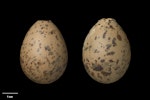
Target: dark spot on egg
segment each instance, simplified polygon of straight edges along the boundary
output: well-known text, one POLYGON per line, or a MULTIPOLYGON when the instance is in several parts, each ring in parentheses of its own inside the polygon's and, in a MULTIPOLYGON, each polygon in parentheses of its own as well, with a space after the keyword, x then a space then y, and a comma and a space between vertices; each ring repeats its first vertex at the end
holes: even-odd
POLYGON ((102 69, 104 68, 100 65, 98 65, 94 67, 93 70, 98 71, 104 70, 102 69))
POLYGON ((106 30, 103 34, 103 38, 107 37, 106 36, 107 31, 106 30))
POLYGON ((43 27, 41 27, 41 30, 45 28, 43 27))
POLYGON ((84 51, 86 51, 88 48, 89 47, 84 47, 84 51))
POLYGON ((36 63, 40 66, 42 63, 39 61, 36 63))
POLYGON ((105 62, 105 59, 103 59, 102 58, 101 63, 105 62))
POLYGON ((97 38, 97 36, 95 36, 95 41, 97 38))
POLYGON ((93 71, 92 73, 91 71, 91 75, 94 76, 95 76, 93 71))
POLYGON ((49 66, 50 64, 50 62, 48 58, 46 56, 46 60, 48 63, 49 66))
POLYGON ((22 58, 23 57, 20 57, 20 61, 23 65, 24 61, 22 58))
POLYGON ((118 66, 114 68, 114 70, 118 70, 120 67, 119 68, 118 66))
POLYGON ((118 33, 117 38, 120 42, 122 39, 120 35, 118 33))
POLYGON ((45 45, 45 50, 50 51, 51 50, 48 44, 46 47, 45 45))
POLYGON ((89 60, 90 59, 86 58, 86 61, 89 62, 89 60))
POLYGON ((110 72, 101 71, 101 73, 103 76, 107 76, 111 74, 111 70, 110 72))
POLYGON ((58 36, 57 35, 55 36, 56 40, 58 40, 58 36))
POLYGON ((91 45, 87 47, 84 47, 84 51, 85 51, 91 48, 92 46, 91 45))
POLYGON ((60 46, 57 42, 57 46, 59 47, 60 46))
POLYGON ((110 27, 111 29, 115 29, 111 24, 110 27))
POLYGON ((39 31, 40 34, 44 34, 44 31, 39 31))
POLYGON ((98 53, 100 52, 96 49, 95 48, 94 53, 98 53))
POLYGON ((92 47, 90 44, 89 49, 92 47))
POLYGON ((46 27, 48 27, 48 24, 45 24, 46 27))
POLYGON ((45 64, 45 62, 42 63, 45 64))
POLYGON ((114 55, 116 53, 113 51, 109 52, 108 51, 107 55, 114 55))
POLYGON ((97 60, 94 61, 97 63, 97 60))
POLYGON ((109 61, 110 63, 114 62, 111 58, 109 61))
POLYGON ((107 44, 106 46, 106 50, 109 50, 111 46, 111 44, 107 44))
POLYGON ((100 73, 97 73, 97 77, 101 79, 102 79, 102 75, 101 77, 100 73))
POLYGON ((117 59, 116 64, 120 63, 119 62, 119 59, 117 59))
POLYGON ((114 46, 118 45, 116 43, 116 38, 113 38, 112 41, 113 46, 114 46))
POLYGON ((52 30, 50 33, 51 35, 55 34, 55 30, 52 30))
POLYGON ((108 79, 107 77, 107 81, 110 81, 109 77, 108 79))

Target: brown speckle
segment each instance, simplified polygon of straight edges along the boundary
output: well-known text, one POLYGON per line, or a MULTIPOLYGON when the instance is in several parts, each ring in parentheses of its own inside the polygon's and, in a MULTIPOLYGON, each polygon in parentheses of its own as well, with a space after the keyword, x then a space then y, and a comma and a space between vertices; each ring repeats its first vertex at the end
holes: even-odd
POLYGON ((115 62, 112 60, 112 59, 108 61, 110 62, 115 62))
POLYGON ((50 47, 47 45, 46 47, 45 45, 45 50, 50 51, 50 47))
POLYGON ((44 27, 41 27, 41 29, 44 29, 44 27))
POLYGON ((107 31, 106 30, 103 34, 103 38, 107 37, 106 36, 107 31))
POLYGON ((90 44, 89 49, 92 47, 90 44))
POLYGON ((107 81, 110 81, 109 77, 108 79, 107 77, 107 81))
POLYGON ((53 52, 51 51, 49 51, 48 55, 53 55, 53 52))
POLYGON ((46 27, 48 27, 48 24, 45 24, 46 27))
POLYGON ((112 20, 108 20, 108 25, 110 25, 111 21, 112 20))
POLYGON ((117 67, 113 70, 117 70, 121 67, 117 67))
POLYGON ((116 64, 120 63, 119 62, 119 59, 117 59, 116 64))
POLYGON ((104 75, 102 76, 107 76, 111 74, 111 72, 108 72, 102 71, 100 72, 104 75))
POLYGON ((49 33, 53 35, 54 33, 55 35, 55 30, 53 30, 49 33))
POLYGON ((111 29, 115 29, 114 28, 111 24, 110 27, 111 29))
POLYGON ((46 59, 49 65, 50 65, 50 62, 48 58, 46 56, 46 59))
POLYGON ((102 69, 104 68, 100 65, 99 65, 95 67, 94 66, 93 70, 98 71, 104 70, 102 69))
POLYGON ((96 48, 94 52, 95 53, 99 53, 99 52, 96 48))
POLYGON ((114 55, 116 53, 113 51, 109 52, 108 51, 107 55, 114 55))
POLYGON ((116 38, 113 38, 112 41, 113 46, 114 46, 118 45, 116 43, 116 38))
POLYGON ((108 41, 109 40, 112 38, 108 37, 108 41))
POLYGON ((84 51, 86 51, 88 48, 89 47, 84 47, 84 51))
POLYGON ((52 59, 55 59, 55 56, 52 56, 52 59))
POLYGON ((101 61, 102 63, 105 62, 105 59, 102 59, 101 61))
POLYGON ((107 44, 106 47, 107 50, 109 50, 111 46, 111 44, 107 44))
POLYGON ((98 60, 100 60, 100 57, 98 57, 98 60))
POLYGON ((84 68, 88 70, 89 69, 88 64, 83 65, 86 67, 84 68))
POLYGON ((20 56, 20 60, 23 65, 24 61, 20 56))
POLYGON ((55 37, 57 41, 58 39, 57 34, 55 37))
POLYGON ((95 67, 95 64, 93 62, 92 65, 93 66, 95 67))
POLYGON ((89 59, 86 58, 86 61, 89 62, 89 59))
POLYGON ((39 69, 39 66, 36 66, 37 69, 39 69))
POLYGON ((91 72, 91 75, 94 76, 94 72, 91 72))
POLYGON ((95 41, 97 38, 97 36, 95 36, 95 41))
POLYGON ((42 63, 40 61, 36 63, 39 65, 39 67, 42 63))
POLYGON ((92 46, 91 45, 87 47, 84 47, 84 51, 85 51, 91 48, 92 46))
POLYGON ((32 42, 31 44, 30 42, 30 46, 33 46, 32 42))
POLYGON ((97 73, 97 75, 101 80, 102 78, 102 76, 100 76, 100 73, 97 73))
POLYGON ((57 42, 57 46, 59 47, 60 46, 57 42))
POLYGON ((49 72, 46 70, 44 70, 43 73, 44 76, 48 76, 49 72))
POLYGON ((41 43, 39 43, 39 48, 41 48, 41 43))
POLYGON ((118 33, 117 38, 120 42, 122 39, 120 35, 118 33))
POLYGON ((44 34, 44 31, 39 31, 39 33, 44 34))

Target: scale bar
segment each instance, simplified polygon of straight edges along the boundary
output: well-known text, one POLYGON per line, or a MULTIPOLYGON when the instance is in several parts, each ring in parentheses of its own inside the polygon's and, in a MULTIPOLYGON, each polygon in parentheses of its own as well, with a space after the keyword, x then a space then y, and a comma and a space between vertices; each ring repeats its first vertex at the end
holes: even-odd
POLYGON ((18 94, 18 92, 2 92, 2 94, 18 94))

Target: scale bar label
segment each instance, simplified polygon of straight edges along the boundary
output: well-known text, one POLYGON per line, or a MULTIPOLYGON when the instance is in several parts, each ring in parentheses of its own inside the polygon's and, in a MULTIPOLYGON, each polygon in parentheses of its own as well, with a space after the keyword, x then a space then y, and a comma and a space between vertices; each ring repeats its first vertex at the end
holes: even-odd
POLYGON ((18 92, 2 92, 2 94, 18 94, 18 92))

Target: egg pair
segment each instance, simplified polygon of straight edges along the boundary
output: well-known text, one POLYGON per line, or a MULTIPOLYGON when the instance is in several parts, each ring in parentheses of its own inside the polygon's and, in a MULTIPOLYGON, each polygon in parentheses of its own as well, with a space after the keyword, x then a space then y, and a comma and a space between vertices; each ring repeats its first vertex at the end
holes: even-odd
MULTIPOLYGON (((125 33, 123 30, 115 20, 116 19, 110 18, 102 18, 93 26, 87 35, 84 42, 82 52, 82 58, 85 69, 89 76, 94 80, 100 83, 102 83, 107 84, 112 83, 120 79, 125 73, 128 68, 130 61, 131 54, 129 42, 125 33)), ((61 33, 57 27, 52 21, 48 20, 37 20, 30 28, 26 34, 21 47, 20 54, 20 61, 21 67, 25 75, 31 80, 36 83, 41 84, 49 84, 54 82, 60 78, 63 74, 65 71, 68 61, 68 56, 67 47, 64 39, 61 33)))

